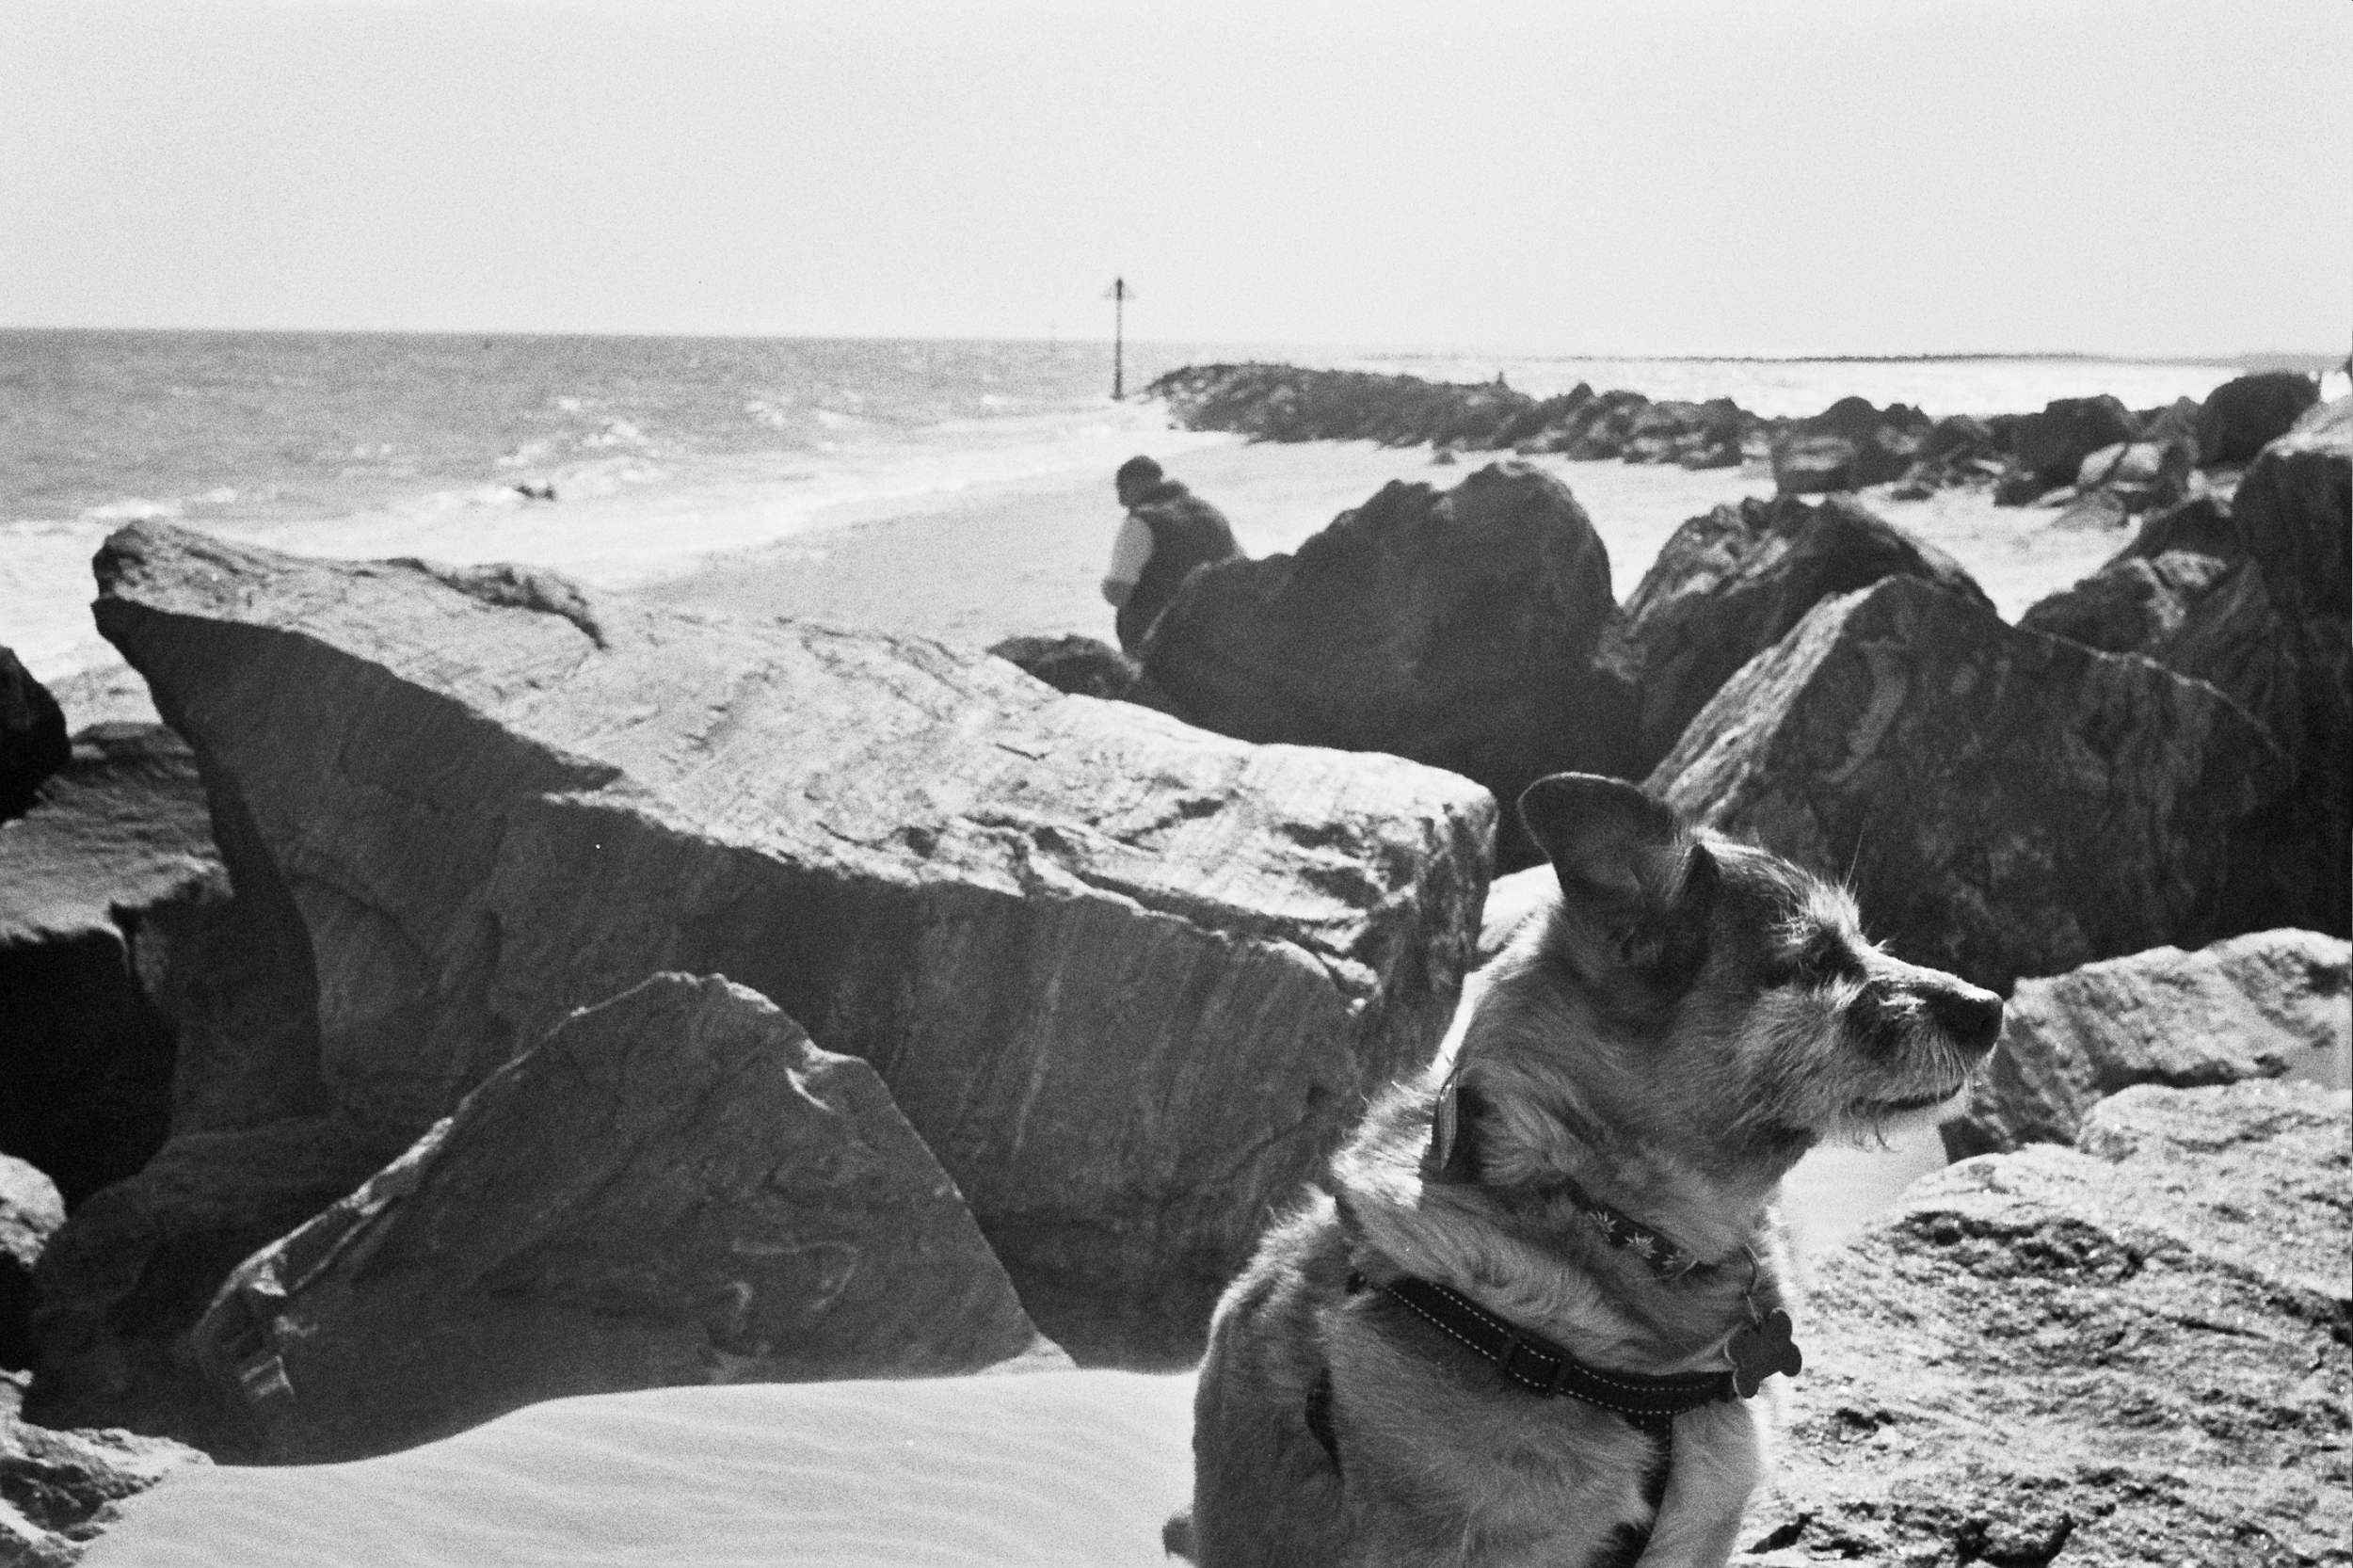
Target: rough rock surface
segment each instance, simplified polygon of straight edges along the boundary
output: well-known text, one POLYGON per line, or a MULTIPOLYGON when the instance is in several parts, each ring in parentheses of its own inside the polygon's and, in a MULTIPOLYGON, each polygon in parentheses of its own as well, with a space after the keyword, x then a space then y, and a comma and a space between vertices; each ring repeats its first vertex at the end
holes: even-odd
POLYGON ((1636 771, 1646 772, 1671 750, 1689 721, 1731 675, 1755 654, 1776 644, 1820 600, 1864 587, 1892 574, 1918 577, 1991 611, 1991 602, 1963 568, 1942 552, 1919 542, 1851 499, 1837 496, 1816 505, 1786 497, 1769 502, 1753 498, 1686 521, 1669 540, 1629 600, 1621 638, 1636 669, 1640 700, 1636 771))
POLYGON ((2011 1149, 2030 1142, 2073 1144, 2093 1104, 2137 1083, 2195 1088, 2272 1076, 2353 1048, 2353 994, 2348 993, 2348 943, 2305 930, 2276 930, 2235 936, 2190 953, 2169 947, 2086 966, 2061 976, 2021 981, 2006 1008, 2001 1045, 1975 1086, 1965 1110, 1940 1128, 1950 1159, 2011 1149))
POLYGON ((70 749, 64 714, 54 696, 26 670, 11 649, 0 645, 0 824, 23 813, 29 806, 40 784, 68 761, 70 749))
POLYGON ((174 1054, 172 1027, 139 983, 138 968, 153 957, 138 951, 159 911, 195 898, 220 872, 194 760, 184 745, 162 728, 104 728, 84 733, 27 814, 0 826, 0 1150, 39 1165, 74 1206, 98 1188, 136 1171, 168 1134, 174 1054))
POLYGON ((52 1239, 36 1268, 32 1322, 34 1384, 26 1403, 31 1418, 54 1427, 118 1427, 182 1438, 210 1451, 235 1432, 221 1423, 194 1358, 188 1335, 227 1276, 245 1258, 343 1198, 399 1152, 400 1145, 341 1118, 310 1116, 248 1128, 176 1136, 136 1176, 106 1188, 84 1203, 52 1239))
POLYGON ((37 1168, 22 1160, 0 1154, 0 1370, 26 1367, 30 1354, 28 1324, 33 1270, 48 1241, 65 1220, 64 1203, 52 1181, 37 1168))
POLYGON ((2255 456, 2267 444, 2288 432, 2301 415, 2318 401, 2318 386, 2312 376, 2291 371, 2273 371, 2239 376, 2217 388, 2204 402, 2197 423, 2199 457, 2203 464, 2244 462, 2255 456))
MULTIPOLYGON (((1157 624, 1144 654, 1146 672, 1193 725, 1245 739, 1391 753, 1468 776, 1507 803, 1537 776, 1565 769, 1622 775, 1630 771, 1627 693, 1617 676, 1595 665, 1595 647, 1616 613, 1607 550, 1566 486, 1529 465, 1507 463, 1486 466, 1449 490, 1395 481, 1289 553, 1216 564, 1190 580, 1157 624)), ((1497 856, 1507 867, 1537 857, 1511 824, 1497 856)))
POLYGON ((1495 807, 1469 782, 1396 760, 1233 743, 1131 706, 1063 697, 1000 661, 916 638, 655 611, 548 581, 501 587, 413 565, 299 561, 152 523, 120 530, 101 552, 99 620, 202 759, 241 899, 263 888, 296 910, 317 973, 321 1073, 333 1104, 409 1142, 558 1018, 664 969, 724 974, 779 1003, 825 1048, 869 1061, 963 1192, 1041 1328, 1076 1352, 1175 1359, 1196 1352, 1209 1304, 1274 1205, 1325 1155, 1366 1090, 1425 1058, 1444 1031, 1474 935, 1495 807))
POLYGON ((172 1441, 113 1431, 49 1430, 19 1420, 20 1385, 13 1377, 0 1376, 0 1563, 11 1568, 66 1568, 79 1560, 86 1545, 116 1519, 118 1503, 145 1490, 183 1465, 207 1464, 206 1455, 172 1441))
POLYGON ((1961 1568, 1967 1564, 2108 1568, 2154 1563, 2241 1568, 2353 1562, 2353 1471, 2347 1467, 2348 1405, 2353 1403, 2353 1301, 2348 1301, 2348 1096, 2306 1085, 2259 1081, 2210 1089, 2132 1088, 2093 1111, 2076 1149, 2050 1144, 1967 1160, 1926 1177, 1850 1247, 1824 1257, 1797 1328, 1806 1365, 1789 1395, 1774 1480, 1753 1512, 1733 1561, 1769 1568, 1842 1560, 1880 1568, 1961 1568))
POLYGON ((987 651, 1013 664, 1062 693, 1111 699, 1125 699, 1142 674, 1141 665, 1115 647, 1093 637, 1069 634, 1055 637, 1031 636, 1009 638, 991 647, 987 651))
POLYGON ((226 1407, 246 1410, 251 1439, 231 1455, 300 1464, 362 1457, 430 1441, 547 1398, 686 1384, 940 1375, 1013 1363, 1068 1366, 1025 1317, 1012 1285, 947 1177, 866 1063, 820 1050, 765 998, 718 978, 662 975, 559 1024, 547 1039, 486 1080, 451 1116, 346 1199, 242 1264, 193 1335, 199 1359, 226 1407))
POLYGON ((2271 919, 2345 934, 2353 914, 2353 565, 2347 562, 2348 512, 2353 509, 2353 399, 2310 410, 2297 429, 2266 448, 2249 468, 2230 510, 2207 496, 2153 517, 2134 542, 2095 574, 2029 609, 2019 624, 2114 651, 2141 653, 2178 672, 2214 683, 2261 720, 2291 760, 2296 781, 2266 827, 2265 857, 2276 888, 2271 919))
POLYGON ((1791 633, 1728 680, 1648 779, 1650 792, 1710 826, 1749 836, 1824 875, 1849 879, 1871 931, 1909 960, 1945 968, 2006 994, 2014 980, 2169 943, 2189 947, 2263 925, 2256 819, 2287 787, 2285 760, 2248 714, 2211 687, 2150 664, 2005 626, 1993 613, 1912 577, 1896 577, 1817 606, 1791 633))
MULTIPOLYGON (((2052 400, 2040 414, 2021 416, 2008 423, 2008 436, 2013 455, 2013 473, 2037 488, 2034 494, 2074 482, 2086 458, 2102 448, 2133 441, 2137 432, 2132 414, 2118 398, 2105 394, 2094 397, 2052 400)), ((2024 484, 2016 490, 1997 491, 1997 502, 2023 493, 2024 484)))

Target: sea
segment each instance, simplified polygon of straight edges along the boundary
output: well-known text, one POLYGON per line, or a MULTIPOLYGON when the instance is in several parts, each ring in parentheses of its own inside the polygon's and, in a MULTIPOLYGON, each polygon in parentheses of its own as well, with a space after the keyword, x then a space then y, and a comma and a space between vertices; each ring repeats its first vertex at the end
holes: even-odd
POLYGON ((1968 357, 1893 360, 1614 359, 1271 344, 1127 344, 1120 367, 1128 398, 1113 400, 1112 345, 1097 342, 0 329, 0 638, 43 680, 113 660, 88 616, 90 555, 109 531, 133 519, 162 519, 298 553, 522 561, 559 568, 600 586, 626 587, 808 531, 919 508, 954 491, 1106 474, 1146 438, 1157 452, 1235 438, 1169 430, 1164 410, 1135 394, 1160 373, 1191 363, 1257 360, 1509 384, 1541 396, 1584 382, 1667 398, 1730 397, 1763 415, 1812 414, 1844 394, 1914 404, 1934 414, 2036 409, 2054 397, 2110 392, 2137 408, 2201 395, 2246 367, 2234 361, 1968 357))

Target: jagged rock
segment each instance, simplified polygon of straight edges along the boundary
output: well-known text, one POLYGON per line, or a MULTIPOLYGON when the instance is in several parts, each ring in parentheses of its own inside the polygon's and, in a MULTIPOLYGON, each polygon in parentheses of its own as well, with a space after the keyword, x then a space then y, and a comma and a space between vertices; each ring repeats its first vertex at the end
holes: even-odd
POLYGON ((1917 576, 1988 610, 1993 606, 1972 577, 1947 555, 1916 540, 1850 498, 1834 497, 1815 505, 1784 496, 1771 502, 1752 498, 1688 520, 1671 537, 1629 600, 1621 637, 1637 673, 1640 702, 1636 772, 1646 772, 1672 748, 1689 721, 1731 675, 1754 655, 1774 645, 1821 599, 1855 590, 1892 574, 1917 576))
POLYGON ((2141 440, 2173 446, 2181 451, 2194 467, 2200 460, 2199 427, 2202 408, 2198 400, 2184 396, 2165 408, 2142 411, 2137 417, 2141 440))
POLYGON ((488 601, 424 568, 292 559, 152 523, 116 534, 99 555, 101 629, 137 664, 206 770, 240 897, 263 886, 297 910, 317 973, 321 1071, 333 1105, 410 1141, 561 1016, 665 968, 728 975, 802 1018, 821 1047, 869 1061, 962 1191, 1040 1327, 1074 1352, 1171 1361, 1197 1352, 1209 1302, 1253 1243, 1262 1216, 1325 1156, 1367 1090, 1426 1058, 1444 1030, 1474 934, 1495 806, 1470 783, 1394 759, 1240 744, 1129 705, 1063 697, 1001 661, 915 637, 680 615, 585 594, 573 613, 488 601))
POLYGON ((234 1130, 175 1136, 137 1175, 103 1190, 82 1204, 52 1239, 36 1268, 30 1417, 52 1427, 116 1427, 179 1438, 210 1451, 236 1437, 205 1385, 187 1335, 238 1263, 349 1193, 401 1150, 379 1132, 336 1117, 309 1117, 234 1130))
POLYGON ((1056 637, 1026 636, 1006 639, 991 647, 987 651, 1011 663, 1062 693, 1111 699, 1124 699, 1143 674, 1139 664, 1116 648, 1096 638, 1070 634, 1056 637))
POLYGON ((1853 472, 1858 444, 1839 435, 1795 435, 1776 443, 1771 454, 1777 495, 1787 496, 1833 492, 1854 488, 1853 472))
POLYGON ((2062 636, 2105 652, 2137 652, 2177 632, 2198 604, 2227 578, 2233 566, 2218 556, 2189 551, 2169 551, 2152 558, 2121 553, 2092 576, 2031 606, 2016 623, 2023 629, 2062 636))
MULTIPOLYGON (((1536 777, 1565 769, 1623 775, 1629 771, 1630 703, 1622 684, 1593 663, 1596 645, 1615 612, 1607 550, 1569 489, 1545 472, 1521 463, 1486 466, 1449 491, 1395 481, 1289 553, 1216 564, 1191 578, 1157 625, 1144 653, 1146 672, 1192 724, 1246 740, 1391 753, 1464 774, 1507 802, 1536 777)), ((1505 866, 1540 857, 1514 831, 1497 848, 1505 866)))
POLYGON ((2188 465, 2187 455, 2176 446, 2145 441, 2115 443, 2086 456, 2073 480, 2079 491, 2108 486, 2152 487, 2169 481, 2177 485, 2186 480, 2188 465))
POLYGON ((2353 999, 2348 998, 2348 946, 2345 940, 2295 929, 2239 936, 2189 953, 2170 947, 2089 965, 2054 978, 2022 980, 2007 1004, 2001 1046, 1974 1087, 1967 1107, 1939 1128, 1950 1159, 2013 1149, 2030 1142, 2073 1144, 2093 1104, 2136 1083, 2201 1087, 2284 1074, 2299 1064, 2353 1047, 2353 999))
POLYGON ((30 1359, 29 1319, 32 1272, 44 1247, 65 1220, 64 1201, 52 1181, 35 1166, 0 1154, 0 1370, 24 1368, 30 1359))
POLYGON ((193 1336, 199 1358, 225 1406, 245 1408, 252 1438, 232 1453, 290 1464, 354 1459, 430 1441, 544 1399, 675 1384, 940 1375, 1013 1365, 1069 1365, 1036 1331, 956 1192, 867 1063, 821 1050, 765 998, 716 977, 662 975, 559 1024, 545 1041, 493 1074, 419 1143, 344 1201, 241 1264, 193 1336))
POLYGON ((1943 967, 2006 993, 2013 980, 2169 943, 2189 947, 2263 925, 2257 817, 2286 790, 2286 761, 2254 720, 2214 688, 2150 663, 2004 626, 1993 612, 1909 576, 1819 603, 1793 632, 1726 681, 1648 779, 1650 792, 1711 826, 1743 834, 1856 889, 1869 928, 1910 960, 1943 967))
POLYGON ((11 648, 0 645, 0 824, 22 814, 31 804, 40 783, 65 764, 71 754, 63 712, 51 693, 25 669, 11 648))
POLYGON ((2114 651, 2144 654, 2177 671, 2214 683, 2261 720, 2290 758, 2296 781, 2264 834, 2278 898, 2271 918, 2344 935, 2352 920, 2353 744, 2353 603, 2348 597, 2347 514, 2353 507, 2353 400, 2338 400, 2258 456, 2239 486, 2235 513, 2204 496, 2153 518, 2135 541, 2096 573, 2029 609, 2019 624, 2114 651))
POLYGON ((2239 376, 2217 387, 2206 399, 2198 418, 2197 436, 2200 461, 2205 464, 2243 462, 2254 457, 2265 445, 2289 432, 2302 414, 2318 401, 2318 386, 2313 377, 2294 371, 2271 371, 2239 376))
POLYGON ((2017 469, 2049 488, 2073 483, 2089 455, 2110 445, 2132 442, 2137 433, 2130 411, 2115 397, 2104 394, 2096 397, 2052 400, 2040 414, 2021 416, 2010 426, 2009 439, 2017 469))
POLYGON ((138 982, 139 946, 156 911, 189 899, 219 872, 194 760, 176 737, 158 728, 101 727, 76 739, 70 760, 48 781, 35 808, 0 827, 0 1151, 28 1160, 55 1179, 70 1208, 102 1186, 136 1172, 163 1141, 168 1127, 174 1052, 171 1026, 138 982))
POLYGON ((118 1519, 118 1505, 185 1465, 210 1463, 205 1455, 175 1442, 116 1431, 50 1430, 22 1421, 18 1416, 19 1385, 12 1377, 0 1376, 0 1562, 14 1568, 67 1568, 79 1560, 86 1545, 118 1519))
POLYGON ((1791 423, 1774 440, 1771 451, 1778 495, 1785 496, 1844 490, 1893 481, 1906 474, 1929 445, 1931 426, 1920 411, 1897 403, 1883 411, 1861 396, 1842 398, 1819 414, 1791 423))
POLYGON ((2131 1088, 2093 1110, 2077 1149, 2047 1144, 1968 1160, 1927 1176, 1848 1248, 1817 1260, 1813 1291, 1796 1324, 1806 1365, 1788 1397, 1773 1481, 1751 1513, 1736 1560, 1766 1568, 1844 1560, 1871 1565, 2198 1563, 2202 1568, 2345 1562, 2353 1504, 2345 1445, 2353 1384, 2353 1303, 2346 1298, 2348 1098, 2308 1085, 2259 1081, 2208 1089, 2131 1088))

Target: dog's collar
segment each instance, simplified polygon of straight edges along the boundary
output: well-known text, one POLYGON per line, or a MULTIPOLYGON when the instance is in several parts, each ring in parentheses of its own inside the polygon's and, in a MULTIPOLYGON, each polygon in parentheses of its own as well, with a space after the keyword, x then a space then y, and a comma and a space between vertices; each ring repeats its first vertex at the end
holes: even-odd
MULTIPOLYGON (((1716 1401, 1752 1395, 1762 1377, 1751 1381, 1733 1370, 1657 1376, 1600 1369, 1582 1364, 1555 1343, 1513 1326, 1446 1285, 1403 1274, 1378 1287, 1436 1328, 1498 1367, 1508 1383, 1542 1397, 1569 1397, 1620 1415, 1640 1427, 1662 1428, 1676 1416, 1716 1401)), ((1368 1282, 1358 1273, 1348 1281, 1352 1289, 1361 1289, 1368 1282)), ((1786 1316, 1776 1311, 1785 1339, 1786 1316)))
POLYGON ((1664 1280, 1677 1280, 1695 1273, 1705 1273, 1718 1267, 1664 1234, 1595 1200, 1572 1179, 1561 1175, 1554 1183, 1588 1221, 1593 1224, 1609 1244, 1630 1252, 1642 1260, 1654 1274, 1664 1280))

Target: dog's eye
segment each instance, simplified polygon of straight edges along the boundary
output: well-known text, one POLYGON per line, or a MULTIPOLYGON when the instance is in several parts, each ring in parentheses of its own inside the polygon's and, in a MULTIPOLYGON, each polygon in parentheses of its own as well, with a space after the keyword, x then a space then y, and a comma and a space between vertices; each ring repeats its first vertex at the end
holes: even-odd
POLYGON ((1785 948, 1769 968, 1765 984, 1773 986, 1791 984, 1819 985, 1839 978, 1859 979, 1862 975, 1862 967, 1837 932, 1818 928, 1806 936, 1792 948, 1785 948))

